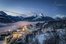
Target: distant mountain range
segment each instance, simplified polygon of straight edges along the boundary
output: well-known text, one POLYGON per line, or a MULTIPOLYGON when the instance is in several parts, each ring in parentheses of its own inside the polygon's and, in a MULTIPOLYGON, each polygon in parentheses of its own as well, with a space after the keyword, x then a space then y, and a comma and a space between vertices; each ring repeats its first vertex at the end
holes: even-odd
MULTIPOLYGON (((40 15, 26 17, 18 16, 11 16, 6 14, 5 12, 1 11, 0 12, 0 22, 3 23, 10 23, 20 21, 46 21, 57 20, 61 20, 61 18, 57 18, 55 19, 51 17, 47 16, 38 16, 40 15)), ((65 20, 66 20, 66 17, 62 18, 65 20)), ((42 15, 43 15, 43 14, 42 13, 42 15)))
POLYGON ((22 17, 14 16, 7 15, 5 12, 1 11, 0 12, 0 22, 5 23, 9 23, 16 22, 22 20, 22 17))

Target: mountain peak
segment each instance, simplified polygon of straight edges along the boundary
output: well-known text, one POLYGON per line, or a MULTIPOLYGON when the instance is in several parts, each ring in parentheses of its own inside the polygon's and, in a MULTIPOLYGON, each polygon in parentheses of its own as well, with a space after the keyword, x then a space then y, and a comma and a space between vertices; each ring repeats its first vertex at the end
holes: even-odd
POLYGON ((0 15, 6 15, 4 16, 8 15, 3 11, 0 11, 0 15))

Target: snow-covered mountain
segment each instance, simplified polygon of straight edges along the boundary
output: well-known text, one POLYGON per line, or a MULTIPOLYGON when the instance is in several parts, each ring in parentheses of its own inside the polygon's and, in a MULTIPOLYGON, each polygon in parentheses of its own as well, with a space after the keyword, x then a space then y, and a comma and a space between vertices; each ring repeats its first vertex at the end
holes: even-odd
MULTIPOLYGON (((40 14, 41 15, 37 14, 33 16, 26 17, 20 16, 11 16, 6 14, 5 12, 1 11, 0 12, 0 22, 5 23, 10 23, 20 21, 49 21, 56 20, 60 20, 61 18, 54 19, 54 18, 48 16, 44 16, 41 12, 40 14)), ((62 20, 66 20, 66 17, 65 17, 63 18, 62 19, 62 20)))
POLYGON ((5 12, 1 11, 0 12, 0 22, 3 23, 10 23, 19 21, 23 18, 22 17, 14 16, 7 15, 5 12))

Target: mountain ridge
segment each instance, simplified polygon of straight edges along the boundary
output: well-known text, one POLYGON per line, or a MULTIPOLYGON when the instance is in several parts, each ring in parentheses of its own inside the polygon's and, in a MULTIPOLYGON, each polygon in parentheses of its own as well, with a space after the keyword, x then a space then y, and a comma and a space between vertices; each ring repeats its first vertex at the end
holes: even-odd
POLYGON ((55 19, 51 17, 47 16, 43 16, 43 15, 42 13, 40 17, 39 15, 26 17, 20 16, 13 16, 9 15, 2 11, 0 11, 0 22, 5 23, 11 23, 21 21, 49 21, 60 20, 64 20, 62 19, 66 20, 66 17, 62 18, 64 19, 60 18, 56 19, 55 17, 55 19))

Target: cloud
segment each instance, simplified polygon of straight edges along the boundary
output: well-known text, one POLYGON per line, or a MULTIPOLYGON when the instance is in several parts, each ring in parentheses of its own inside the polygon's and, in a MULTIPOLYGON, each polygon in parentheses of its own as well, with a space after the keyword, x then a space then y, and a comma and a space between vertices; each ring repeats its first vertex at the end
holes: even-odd
POLYGON ((54 16, 54 18, 58 17, 62 18, 66 16, 64 15, 60 14, 56 14, 58 15, 54 16))

